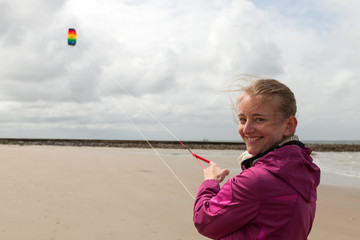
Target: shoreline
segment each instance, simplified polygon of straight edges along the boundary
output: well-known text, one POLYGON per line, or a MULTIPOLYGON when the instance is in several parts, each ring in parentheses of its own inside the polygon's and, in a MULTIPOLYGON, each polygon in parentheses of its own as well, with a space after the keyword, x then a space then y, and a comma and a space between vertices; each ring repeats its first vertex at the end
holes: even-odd
MULTIPOLYGON (((113 140, 91 139, 51 139, 29 138, 0 138, 0 145, 34 145, 63 146, 90 147, 106 147, 129 148, 151 148, 150 143, 153 148, 170 149, 183 149, 183 146, 177 141, 171 141, 149 140, 148 142, 144 140, 113 140)), ((221 150, 245 150, 246 146, 243 142, 205 141, 183 141, 190 149, 221 150)), ((326 152, 360 152, 360 144, 341 144, 329 143, 325 144, 319 143, 308 143, 304 142, 306 147, 310 147, 313 151, 326 152)))

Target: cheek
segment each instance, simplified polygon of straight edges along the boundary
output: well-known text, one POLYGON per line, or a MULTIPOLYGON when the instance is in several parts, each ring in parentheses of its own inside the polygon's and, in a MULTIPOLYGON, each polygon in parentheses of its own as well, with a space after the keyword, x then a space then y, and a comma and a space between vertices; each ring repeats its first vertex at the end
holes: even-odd
POLYGON ((238 131, 241 136, 243 132, 243 127, 240 123, 238 126, 238 131))
POLYGON ((286 132, 286 126, 282 125, 275 125, 273 128, 273 137, 277 139, 280 139, 284 137, 286 132))
POLYGON ((245 141, 244 137, 243 128, 239 123, 238 130, 238 132, 243 141, 245 141))

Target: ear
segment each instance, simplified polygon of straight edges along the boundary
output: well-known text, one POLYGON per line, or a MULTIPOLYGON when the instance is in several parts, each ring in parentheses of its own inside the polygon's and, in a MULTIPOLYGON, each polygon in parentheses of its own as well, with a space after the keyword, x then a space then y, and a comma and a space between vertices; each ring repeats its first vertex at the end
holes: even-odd
POLYGON ((293 135, 294 131, 295 132, 297 125, 297 120, 295 116, 290 116, 286 121, 286 126, 284 135, 287 137, 293 135))

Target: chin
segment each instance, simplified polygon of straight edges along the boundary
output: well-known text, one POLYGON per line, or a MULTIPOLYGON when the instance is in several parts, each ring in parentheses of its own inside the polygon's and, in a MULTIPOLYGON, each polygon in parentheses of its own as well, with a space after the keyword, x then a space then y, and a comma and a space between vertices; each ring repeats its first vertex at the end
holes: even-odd
POLYGON ((250 147, 250 149, 248 148, 247 150, 249 154, 253 155, 254 156, 260 153, 261 153, 261 152, 255 149, 251 149, 250 147))

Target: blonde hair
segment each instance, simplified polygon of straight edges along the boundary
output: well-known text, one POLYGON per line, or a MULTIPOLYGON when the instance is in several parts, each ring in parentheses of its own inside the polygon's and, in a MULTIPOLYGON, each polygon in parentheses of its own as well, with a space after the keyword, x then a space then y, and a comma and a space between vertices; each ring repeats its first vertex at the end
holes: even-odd
POLYGON ((242 93, 235 103, 235 106, 238 111, 239 106, 245 94, 249 95, 256 96, 260 98, 260 103, 262 103, 277 96, 279 100, 279 103, 277 107, 279 112, 284 120, 290 117, 295 115, 297 111, 296 100, 293 92, 284 84, 274 79, 258 79, 250 84, 249 86, 242 88, 242 93))

